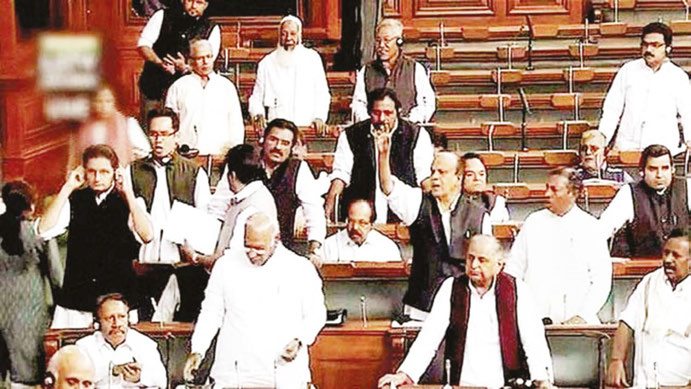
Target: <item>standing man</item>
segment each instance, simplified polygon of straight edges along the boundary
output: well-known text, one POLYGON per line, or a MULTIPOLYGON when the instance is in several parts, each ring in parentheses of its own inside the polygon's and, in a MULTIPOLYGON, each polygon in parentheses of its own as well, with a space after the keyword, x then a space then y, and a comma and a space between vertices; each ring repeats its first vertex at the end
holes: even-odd
POLYGON ((95 365, 95 387, 100 388, 109 388, 113 385, 119 387, 141 387, 166 389, 167 374, 161 358, 157 343, 149 337, 130 327, 128 321, 129 305, 126 299, 119 292, 98 297, 96 305, 95 316, 98 324, 97 331, 92 334, 77 340, 76 345, 83 349, 89 356, 95 365))
MULTIPOLYGON (((194 162, 181 156, 177 152, 176 136, 179 130, 179 122, 177 114, 167 107, 149 111, 148 120, 149 136, 153 151, 149 157, 135 161, 130 166, 126 179, 131 180, 134 193, 139 197, 143 198, 153 226, 153 239, 150 243, 142 245, 139 252, 139 264, 177 264, 187 258, 181 258, 179 245, 163 239, 163 229, 168 223, 173 202, 178 201, 200 209, 205 212, 211 196, 206 172, 194 162)), ((180 287, 180 306, 175 316, 176 321, 190 322, 197 318, 203 296, 203 289, 209 277, 204 268, 196 266, 185 266, 175 270, 176 280, 180 287)), ((174 309, 166 309, 161 305, 162 293, 173 272, 170 267, 150 266, 146 274, 139 277, 139 283, 142 287, 144 301, 148 302, 152 298, 158 302, 157 318, 162 321, 172 321, 174 309)), ((150 320, 150 315, 145 315, 141 319, 150 320)))
POLYGON ((467 196, 476 201, 484 205, 489 215, 490 221, 493 223, 507 222, 510 218, 506 203, 506 199, 502 196, 494 194, 487 184, 487 170, 479 154, 469 152, 464 154, 461 158, 463 166, 463 176, 462 180, 463 196, 467 196))
POLYGON ((584 183, 590 180, 605 180, 623 184, 633 182, 633 178, 621 168, 615 168, 608 165, 606 159, 606 138, 599 130, 588 130, 583 133, 580 140, 579 152, 580 160, 580 164, 576 167, 576 171, 579 177, 584 183))
POLYGON ((663 243, 668 239, 671 231, 676 228, 686 228, 689 224, 689 213, 691 206, 689 199, 688 180, 673 177, 674 168, 671 153, 664 145, 650 145, 643 150, 639 165, 643 179, 636 183, 632 183, 621 187, 608 206, 600 216, 600 224, 606 237, 612 236, 611 255, 615 257, 646 257, 659 258, 662 252, 663 243))
POLYGON ((417 383, 437 351, 442 339, 446 339, 445 358, 451 361, 450 377, 446 377, 447 382, 464 387, 504 387, 517 378, 534 380, 537 388, 550 388, 552 363, 544 329, 539 316, 535 310, 531 293, 525 284, 502 271, 503 253, 500 242, 490 235, 475 235, 470 241, 466 259, 465 273, 457 278, 451 277, 445 280, 435 297, 432 309, 420 332, 396 374, 387 374, 379 380, 378 388, 392 388, 399 385, 417 383))
POLYGON ((526 219, 512 246, 510 257, 506 264, 505 271, 516 278, 524 281, 534 292, 537 302, 537 313, 554 323, 575 324, 599 324, 598 313, 607 300, 611 288, 612 268, 605 239, 597 231, 597 219, 579 208, 575 203, 583 186, 573 168, 558 168, 550 171, 546 185, 547 208, 532 213, 526 219))
POLYGON ((377 26, 375 33, 375 50, 377 59, 365 65, 358 71, 351 106, 355 122, 359 122, 367 119, 371 116, 369 94, 376 89, 387 88, 394 90, 400 102, 400 116, 413 123, 428 122, 431 118, 435 111, 436 103, 435 95, 426 70, 421 64, 403 54, 403 27, 400 21, 396 19, 383 19, 377 26))
POLYGON ((636 287, 619 319, 619 325, 614 337, 611 359, 607 373, 607 384, 616 387, 628 387, 625 369, 626 356, 632 339, 634 340, 634 387, 688 387, 691 383, 691 308, 691 280, 688 275, 691 264, 690 248, 688 231, 676 229, 670 233, 662 252, 663 266, 645 276, 636 287))
POLYGON ((277 48, 262 59, 258 65, 256 79, 252 94, 249 100, 249 113, 258 134, 266 128, 266 121, 278 118, 289 120, 299 126, 313 126, 319 133, 323 133, 328 116, 331 98, 322 60, 318 52, 302 45, 302 21, 296 17, 290 15, 283 18, 279 25, 279 40, 277 48))
POLYGON ((463 274, 468 240, 473 236, 480 233, 491 235, 491 225, 484 205, 461 195, 462 163, 456 155, 450 152, 440 152, 436 154, 432 166, 430 179, 431 193, 425 193, 419 188, 412 187, 392 175, 390 157, 393 141, 387 134, 380 134, 377 139, 379 174, 380 185, 391 209, 410 230, 411 243, 413 247, 413 257, 407 292, 403 299, 405 313, 415 320, 424 320, 431 308, 433 298, 442 282, 449 277, 456 277, 463 274))
POLYGON ((83 165, 72 171, 53 202, 49 206, 38 224, 39 234, 45 239, 55 237, 69 230, 66 265, 63 286, 56 298, 56 305, 52 328, 88 328, 93 322, 93 302, 101 295, 117 292, 129 297, 129 301, 135 301, 135 277, 132 267, 140 242, 149 243, 153 238, 153 230, 142 203, 136 199, 132 188, 124 178, 122 170, 118 169, 119 160, 112 148, 106 145, 95 145, 87 148, 82 157, 83 165))
POLYGON ((663 23, 655 22, 644 26, 641 35, 641 58, 624 64, 615 77, 604 102, 602 116, 599 123, 599 130, 605 135, 608 144, 614 137, 614 146, 621 150, 640 150, 652 144, 663 144, 675 155, 684 150, 691 142, 691 90, 687 73, 682 69, 670 61, 668 57, 672 49, 672 29, 663 23), (681 142, 677 116, 680 116, 686 146, 681 142))
POLYGON ((236 88, 230 80, 215 73, 213 69, 214 57, 211 44, 208 40, 195 40, 190 43, 190 55, 189 60, 192 69, 192 73, 182 77, 173 83, 166 96, 165 106, 171 109, 180 116, 180 132, 178 136, 178 142, 183 149, 186 144, 187 149, 197 149, 201 155, 219 155, 236 145, 243 143, 245 131, 240 103, 236 88))
POLYGON ((371 201, 375 208, 375 223, 384 223, 390 220, 386 199, 376 182, 379 174, 377 145, 374 138, 379 134, 386 133, 390 138, 391 150, 389 156, 393 175, 409 186, 416 187, 429 176, 434 152, 429 132, 402 118, 401 104, 392 88, 375 89, 369 96, 368 111, 372 118, 353 125, 340 134, 337 142, 330 187, 326 197, 325 208, 327 215, 332 215, 338 197, 342 192, 340 215, 345 214, 347 204, 356 199, 365 199, 371 201))
POLYGON ((306 260, 284 247, 278 239, 279 230, 275 220, 263 213, 255 213, 247 220, 244 239, 244 247, 233 247, 218 261, 212 272, 205 294, 205 299, 191 339, 191 352, 185 365, 184 378, 191 382, 214 336, 218 333, 218 341, 213 365, 210 374, 218 387, 274 387, 299 388, 311 381, 309 366, 308 346, 313 343, 325 322, 326 314, 321 280, 314 267, 306 260))
POLYGON ((142 31, 137 44, 139 54, 145 61, 144 67, 139 80, 139 85, 141 96, 141 118, 143 122, 149 110, 161 107, 164 101, 164 96, 168 88, 176 79, 189 72, 189 68, 186 62, 189 51, 189 43, 194 39, 208 39, 211 43, 213 55, 212 63, 219 53, 221 42, 220 27, 203 14, 208 6, 208 0, 180 0, 182 7, 176 6, 156 11, 151 17, 142 31))

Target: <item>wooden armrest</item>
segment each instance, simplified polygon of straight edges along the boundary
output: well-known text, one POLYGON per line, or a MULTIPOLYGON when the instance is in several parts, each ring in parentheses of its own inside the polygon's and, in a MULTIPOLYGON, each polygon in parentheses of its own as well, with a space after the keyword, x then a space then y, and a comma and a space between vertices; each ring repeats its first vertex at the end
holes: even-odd
POLYGON ((572 166, 578 163, 578 154, 573 150, 545 150, 544 153, 544 159, 546 163, 551 166, 572 166))
POLYGON ((449 83, 451 79, 451 75, 449 71, 439 70, 434 70, 430 71, 430 77, 433 84, 433 85, 438 86, 445 85, 449 83))
MULTIPOLYGON (((441 60, 448 59, 453 59, 455 53, 453 47, 449 46, 444 46, 439 49, 441 60)), ((425 52, 425 57, 431 60, 436 60, 437 54, 437 49, 434 45, 429 47, 426 47, 425 52)))
POLYGON ((525 199, 530 197, 530 189, 526 183, 498 183, 493 186, 495 194, 503 196, 507 199, 525 199))
POLYGON ((620 186, 612 182, 588 181, 584 183, 583 189, 584 193, 590 199, 594 199, 598 198, 609 199, 613 198, 620 186))
POLYGON ((628 27, 627 23, 619 22, 607 22, 600 24, 600 31, 601 35, 606 36, 621 36, 625 35, 628 27))
POLYGON ((533 29, 534 37, 539 38, 557 37, 559 30, 559 24, 534 24, 533 29))
POLYGON ((486 122, 481 124, 481 132, 484 136, 488 136, 490 132, 491 128, 493 136, 504 136, 513 135, 518 133, 518 127, 511 122, 486 122))
POLYGON ((622 150, 624 151, 619 151, 618 155, 619 159, 622 164, 631 165, 638 165, 641 157, 642 152, 639 150, 622 150))
POLYGON ((499 224, 495 224, 492 226, 493 230, 493 234, 496 238, 501 239, 514 239, 520 230, 521 226, 522 226, 522 222, 514 221, 510 221, 508 222, 499 224))
POLYGON ((510 106, 512 98, 511 95, 507 94, 498 95, 496 94, 490 94, 486 95, 480 95, 480 106, 483 108, 498 108, 499 104, 500 96, 502 101, 503 107, 506 108, 510 106))
POLYGON ((497 152, 482 151, 477 153, 480 157, 483 163, 486 167, 499 166, 504 163, 505 157, 503 153, 497 152))
MULTIPOLYGON (((525 58, 526 54, 526 46, 511 46, 511 59, 521 59, 525 58)), ((498 46, 497 49, 497 54, 498 58, 504 60, 508 59, 508 50, 509 52, 508 46, 498 46)))
MULTIPOLYGON (((586 67, 580 68, 581 67, 571 68, 572 77, 574 82, 588 82, 594 80, 594 69, 586 67)), ((569 79, 569 68, 563 70, 563 78, 567 83, 569 79)))
POLYGON ((674 34, 687 34, 691 33, 691 20, 674 20, 676 21, 671 21, 670 25, 672 29, 674 34))
POLYGON ((555 93, 551 95, 551 103, 555 108, 564 109, 573 109, 576 104, 576 98, 580 107, 583 103, 583 95, 579 93, 555 93))
POLYGON ((462 37, 466 40, 486 40, 489 36, 489 31, 488 27, 467 26, 461 28, 462 37))
POLYGON ((590 130, 590 123, 586 121, 578 120, 580 121, 572 120, 566 120, 557 123, 557 132, 563 135, 568 125, 568 134, 577 134, 579 135, 586 131, 590 130))
MULTIPOLYGON (((585 58, 592 57, 596 56, 599 52, 599 47, 595 44, 588 43, 583 45, 583 55, 585 58)), ((570 56, 575 58, 579 58, 579 44, 573 44, 569 46, 569 52, 570 56)))
MULTIPOLYGON (((511 84, 520 83, 523 78, 523 72, 518 69, 501 69, 501 82, 504 84, 511 84)), ((497 70, 492 70, 492 80, 496 83, 498 83, 498 74, 497 70)))

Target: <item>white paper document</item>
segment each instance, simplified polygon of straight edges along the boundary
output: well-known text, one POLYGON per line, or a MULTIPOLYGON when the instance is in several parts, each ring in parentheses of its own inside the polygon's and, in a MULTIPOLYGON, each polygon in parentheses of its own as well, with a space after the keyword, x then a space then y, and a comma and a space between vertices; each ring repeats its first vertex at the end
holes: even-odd
POLYGON ((194 207, 176 200, 173 204, 171 208, 167 223, 163 230, 163 239, 182 245, 185 241, 196 251, 205 255, 209 255, 214 252, 222 223, 221 221, 205 212, 194 207))

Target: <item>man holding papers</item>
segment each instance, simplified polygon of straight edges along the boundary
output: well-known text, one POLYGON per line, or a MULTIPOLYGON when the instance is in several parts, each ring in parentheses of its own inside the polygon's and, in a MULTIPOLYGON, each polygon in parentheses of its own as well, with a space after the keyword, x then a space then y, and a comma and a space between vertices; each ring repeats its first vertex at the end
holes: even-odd
MULTIPOLYGON (((152 297, 156 302, 156 318, 160 320, 194 321, 199 310, 208 276, 205 270, 199 266, 189 266, 177 267, 186 258, 181 258, 180 245, 168 239, 164 231, 170 223, 173 202, 185 204, 205 211, 211 195, 206 172, 193 161, 180 156, 177 152, 175 136, 179 129, 179 120, 177 114, 167 107, 150 111, 147 120, 148 134, 152 147, 152 154, 147 158, 133 162, 126 177, 130 178, 135 195, 143 198, 154 228, 154 239, 149 243, 141 246, 139 255, 138 278, 142 293, 148 302, 152 297), (166 306, 162 301, 176 301, 170 296, 179 294, 180 308, 173 318, 174 306, 166 306), (154 266, 154 264, 162 264, 175 265, 176 271, 173 266, 154 266)), ((144 309, 143 319, 151 319, 144 309)))

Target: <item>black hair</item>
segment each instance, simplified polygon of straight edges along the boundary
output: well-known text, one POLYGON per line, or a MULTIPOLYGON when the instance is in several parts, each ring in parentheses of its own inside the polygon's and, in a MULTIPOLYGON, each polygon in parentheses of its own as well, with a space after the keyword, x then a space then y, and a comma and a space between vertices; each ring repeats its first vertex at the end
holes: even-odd
POLYGON ((116 153, 113 148, 105 144, 98 144, 87 147, 84 151, 82 155, 82 162, 85 167, 89 160, 96 158, 104 158, 109 160, 112 168, 116 170, 119 166, 119 159, 116 153))
POLYGON ((368 93, 367 100, 368 101, 367 105, 368 113, 372 111, 374 103, 378 101, 381 101, 388 97, 394 102, 396 110, 399 111, 401 108, 401 104, 394 90, 389 88, 378 88, 368 93))
POLYGON ((261 159, 260 150, 253 146, 248 144, 241 144, 232 148, 227 152, 224 163, 228 168, 228 174, 234 172, 237 179, 242 183, 246 185, 254 181, 260 181, 264 179, 266 175, 261 163, 261 159))
POLYGON ((278 118, 269 122, 266 127, 264 131, 264 141, 271 130, 275 128, 290 130, 293 134, 293 140, 291 146, 294 146, 301 136, 299 128, 291 121, 284 119, 278 118))
POLYGON ((641 171, 644 171, 648 161, 648 159, 661 157, 666 155, 669 156, 670 162, 672 165, 673 163, 672 155, 669 149, 665 146, 658 144, 653 144, 648 146, 642 151, 641 156, 639 162, 639 167, 641 171))
POLYGON ((130 305, 124 295, 120 293, 111 293, 99 296, 96 300, 96 304, 94 312, 94 318, 99 321, 99 312, 102 307, 106 302, 111 301, 119 301, 126 305, 129 312, 130 305))
POLYGON ((166 107, 161 107, 163 108, 158 108, 150 110, 147 114, 147 128, 151 128, 151 122, 154 118, 163 117, 169 117, 172 122, 172 127, 175 133, 179 130, 179 123, 180 123, 178 114, 170 108, 166 107))
POLYGON ((21 221, 24 220, 24 212, 30 210, 35 201, 35 193, 32 187, 27 183, 23 181, 12 181, 5 184, 2 188, 2 198, 7 210, 0 217, 0 238, 2 238, 2 242, 0 246, 8 255, 20 255, 24 254, 24 245, 19 235, 21 221))
POLYGON ((641 34, 641 42, 645 36, 652 33, 659 33, 663 35, 665 45, 669 47, 672 45, 673 34, 671 28, 665 24, 660 22, 654 22, 650 23, 643 27, 641 34))
POLYGON ((348 204, 347 211, 349 212, 350 208, 357 203, 363 203, 368 205, 370 210, 370 216, 369 221, 370 223, 374 223, 375 219, 375 209, 372 201, 368 199, 360 198, 355 198, 348 204))

